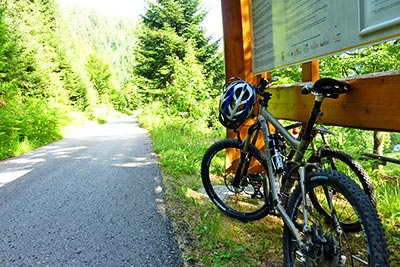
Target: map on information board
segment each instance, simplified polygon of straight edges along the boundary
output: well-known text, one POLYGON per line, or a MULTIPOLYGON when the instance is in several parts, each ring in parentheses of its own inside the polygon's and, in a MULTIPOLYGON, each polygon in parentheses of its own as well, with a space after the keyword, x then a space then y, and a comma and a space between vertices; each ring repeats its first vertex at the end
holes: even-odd
POLYGON ((253 73, 260 73, 316 59, 348 50, 400 37, 400 0, 251 0, 251 15, 253 42, 253 73))

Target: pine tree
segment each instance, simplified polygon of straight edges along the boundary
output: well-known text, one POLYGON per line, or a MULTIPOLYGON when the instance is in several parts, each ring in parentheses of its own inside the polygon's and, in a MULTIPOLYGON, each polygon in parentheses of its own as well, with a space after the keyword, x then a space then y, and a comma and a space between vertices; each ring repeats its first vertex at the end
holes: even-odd
MULTIPOLYGON (((147 101, 152 99, 164 101, 170 108, 172 103, 179 106, 174 109, 187 114, 191 114, 193 110, 181 101, 173 100, 172 97, 194 99, 198 102, 197 105, 202 105, 203 98, 208 98, 220 94, 221 85, 224 75, 224 69, 222 55, 219 51, 219 42, 210 43, 211 37, 207 37, 204 28, 200 25, 206 14, 200 7, 200 0, 157 0, 156 2, 150 3, 142 19, 142 23, 137 36, 139 40, 136 49, 136 56, 137 64, 135 68, 135 73, 138 77, 138 86, 142 88, 141 94, 147 101), (191 71, 192 67, 198 71, 191 71), (195 83, 191 81, 202 81, 195 83)), ((192 105, 196 105, 192 100, 192 105)))

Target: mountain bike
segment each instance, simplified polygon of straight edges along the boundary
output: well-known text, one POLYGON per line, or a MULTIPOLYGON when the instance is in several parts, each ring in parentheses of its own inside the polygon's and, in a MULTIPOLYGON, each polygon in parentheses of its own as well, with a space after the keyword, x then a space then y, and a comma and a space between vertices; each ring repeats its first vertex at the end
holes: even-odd
POLYGON ((243 221, 257 220, 269 214, 278 215, 283 219, 284 225, 283 246, 285 266, 367 266, 388 266, 388 254, 384 233, 375 208, 362 189, 351 179, 339 171, 323 169, 317 163, 304 161, 304 155, 311 142, 314 125, 319 114, 323 99, 328 98, 337 98, 351 89, 347 83, 328 78, 318 80, 313 85, 303 87, 302 94, 314 93, 315 97, 314 105, 307 123, 303 128, 299 139, 295 138, 268 110, 268 103, 273 95, 266 90, 273 79, 260 79, 260 84, 255 87, 259 100, 260 107, 256 122, 248 130, 244 140, 229 138, 214 143, 204 154, 201 167, 202 182, 207 195, 217 207, 228 215, 243 221), (261 130, 266 145, 264 153, 254 145, 261 130), (274 131, 270 130, 269 124, 273 126, 274 131))

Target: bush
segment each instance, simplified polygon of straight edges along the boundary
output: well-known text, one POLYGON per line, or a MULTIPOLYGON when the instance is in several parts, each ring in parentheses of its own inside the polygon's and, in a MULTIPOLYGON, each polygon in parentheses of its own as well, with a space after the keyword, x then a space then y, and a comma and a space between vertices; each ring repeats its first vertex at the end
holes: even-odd
MULTIPOLYGON (((61 138, 60 128, 65 123, 66 119, 61 115, 60 111, 44 100, 33 98, 24 98, 15 93, 12 98, 11 96, 0 98, 1 102, 0 115, 0 158, 2 159, 19 154, 24 153, 32 149, 52 142, 61 138)), ((3 94, 6 88, 3 86, 3 94)))

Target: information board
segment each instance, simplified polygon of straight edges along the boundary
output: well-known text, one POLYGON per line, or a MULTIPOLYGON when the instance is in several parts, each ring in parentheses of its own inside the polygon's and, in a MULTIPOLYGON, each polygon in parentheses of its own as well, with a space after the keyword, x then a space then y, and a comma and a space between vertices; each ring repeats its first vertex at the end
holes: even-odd
POLYGON ((316 59, 348 50, 400 37, 400 0, 251 0, 251 19, 253 39, 253 73, 260 73, 316 59))

